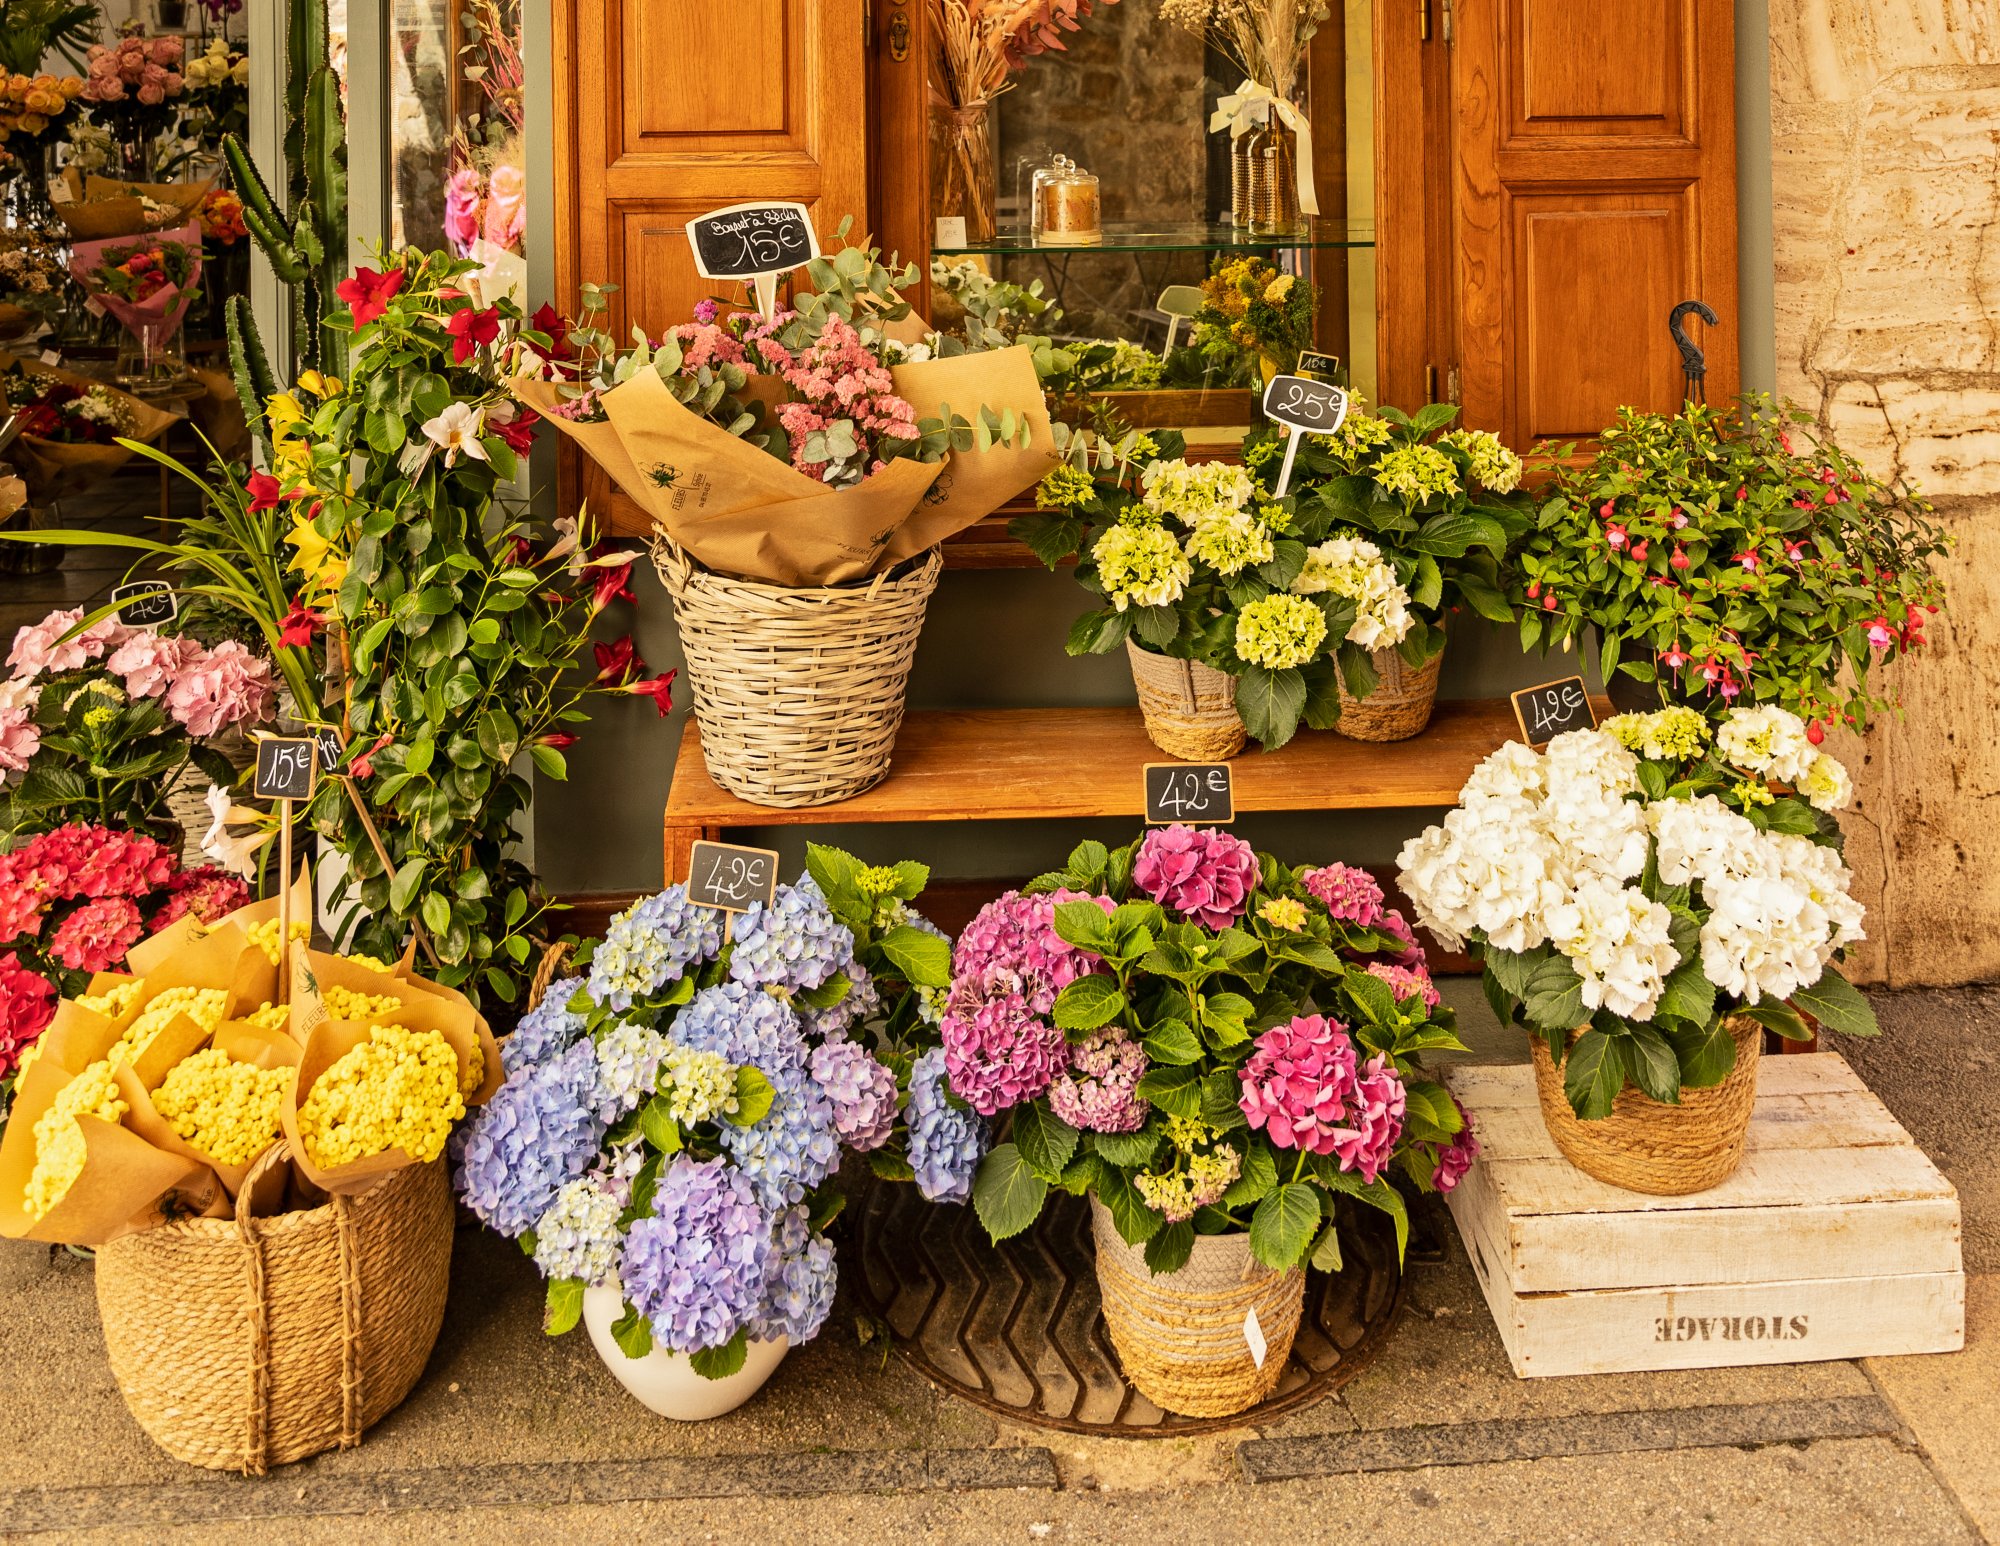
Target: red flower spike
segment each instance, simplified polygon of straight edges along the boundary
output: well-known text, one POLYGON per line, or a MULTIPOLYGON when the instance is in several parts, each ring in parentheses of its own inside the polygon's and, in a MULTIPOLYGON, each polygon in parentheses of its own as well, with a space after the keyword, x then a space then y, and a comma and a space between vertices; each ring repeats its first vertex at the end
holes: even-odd
POLYGON ((392 737, 390 733, 385 732, 364 752, 350 758, 348 766, 349 777, 364 779, 371 777, 374 771, 372 758, 391 743, 392 737))
POLYGON ((374 321, 386 312, 388 301, 401 290, 406 275, 400 268, 393 268, 383 274, 362 266, 351 279, 341 281, 336 287, 336 296, 349 304, 354 326, 358 329, 374 321))

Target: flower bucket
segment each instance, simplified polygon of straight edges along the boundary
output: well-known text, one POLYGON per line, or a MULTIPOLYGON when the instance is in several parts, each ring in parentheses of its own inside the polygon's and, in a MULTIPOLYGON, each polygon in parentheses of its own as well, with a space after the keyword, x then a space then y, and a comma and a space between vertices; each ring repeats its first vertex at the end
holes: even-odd
POLYGON ((655 563, 673 600, 707 769, 717 784, 750 803, 775 807, 816 806, 857 795, 886 776, 904 711, 906 686, 926 608, 942 567, 937 549, 866 582, 843 586, 791 588, 721 576, 702 568, 670 541, 655 545, 655 563))
POLYGON ((630 1358, 618 1345, 610 1329, 623 1313, 623 1290, 615 1281, 584 1290, 583 1318, 593 1344, 606 1366, 635 1399, 658 1415, 680 1421, 703 1421, 724 1415, 750 1400, 770 1377, 788 1352, 789 1342, 784 1336, 771 1341, 750 1340, 743 1367, 734 1374, 712 1380, 696 1373, 688 1356, 656 1347, 642 1358, 630 1358))
POLYGON ((1148 737, 1170 756, 1194 762, 1228 759, 1240 752, 1246 743, 1246 731, 1234 702, 1236 678, 1198 662, 1176 659, 1141 649, 1128 638, 1127 650, 1148 737))
POLYGON ((1143 1248, 1128 1245, 1118 1233, 1107 1208, 1091 1198, 1097 1272, 1105 1322, 1127 1377, 1142 1394, 1166 1411, 1189 1417, 1221 1417, 1242 1412, 1268 1397, 1279 1382, 1302 1317, 1305 1270, 1272 1271, 1252 1256, 1247 1233, 1196 1237, 1189 1261, 1177 1271, 1154 1276, 1145 1263, 1143 1248), (1261 1365, 1253 1352, 1245 1323, 1253 1310, 1265 1345, 1261 1365))
POLYGON ((1418 669, 1409 667, 1395 646, 1370 651, 1370 660, 1379 680, 1376 688, 1365 700, 1351 696, 1342 677, 1339 688, 1341 713, 1335 729, 1343 737, 1366 742, 1390 742, 1413 738, 1426 729, 1434 708, 1443 652, 1418 669))
POLYGON ((1563 1077, 1541 1036, 1530 1036, 1538 1097, 1545 1123, 1559 1151, 1581 1171, 1613 1186, 1654 1195, 1682 1195, 1703 1191, 1720 1183, 1740 1165, 1755 1098, 1763 1031, 1758 1022, 1737 1014, 1724 1022, 1737 1048, 1732 1070, 1721 1084, 1703 1089, 1683 1089, 1679 1105, 1660 1104, 1629 1084, 1616 1097, 1610 1115, 1590 1122, 1577 1117, 1564 1091, 1563 1077))

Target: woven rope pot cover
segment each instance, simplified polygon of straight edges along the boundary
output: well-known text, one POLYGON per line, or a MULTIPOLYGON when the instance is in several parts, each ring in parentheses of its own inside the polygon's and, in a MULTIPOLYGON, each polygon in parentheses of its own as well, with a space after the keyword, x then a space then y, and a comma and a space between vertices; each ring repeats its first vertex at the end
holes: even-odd
POLYGON ((1343 676, 1339 682, 1341 713, 1335 727, 1337 734, 1360 741, 1388 742, 1414 738, 1428 726, 1435 702, 1443 652, 1431 659, 1423 668, 1411 669, 1394 646, 1370 652, 1370 661, 1379 678, 1377 687, 1365 700, 1350 696, 1343 676))
POLYGON ((1658 1195, 1685 1195, 1714 1187, 1740 1166, 1754 1103, 1763 1037, 1762 1027, 1746 1016, 1730 1016, 1725 1022, 1736 1048, 1733 1069, 1721 1084, 1703 1089, 1683 1089, 1678 1106, 1656 1102, 1629 1083, 1616 1097, 1610 1115, 1590 1122, 1577 1118, 1564 1092, 1563 1077, 1541 1036, 1530 1035, 1539 1104, 1547 1127, 1560 1152, 1575 1166, 1597 1179, 1628 1190, 1658 1195))
POLYGON ((813 806, 841 800, 867 789, 887 774, 904 711, 906 685, 928 602, 942 568, 939 551, 859 585, 822 588, 786 588, 718 575, 703 569, 664 539, 654 547, 655 564, 673 601, 693 694, 704 760, 715 783, 748 802, 773 807, 813 806))
POLYGON ((1133 1385, 1163 1410, 1189 1417, 1227 1417, 1262 1402, 1278 1384, 1300 1323, 1305 1287, 1304 1267, 1276 1273, 1251 1255, 1247 1233, 1196 1237, 1190 1261, 1172 1273, 1152 1275, 1141 1248, 1128 1245, 1119 1234, 1106 1207, 1091 1198, 1097 1273, 1105 1321, 1123 1369, 1133 1385), (1260 1368, 1246 1338, 1246 1317, 1254 1309, 1267 1347, 1260 1368))
POLYGON ((1196 762, 1226 759, 1243 750, 1247 733, 1234 703, 1236 678, 1200 663, 1172 658, 1141 649, 1128 638, 1127 649, 1147 734, 1154 744, 1174 757, 1196 762))
MULTIPOLYGON (((447 1293, 454 1213, 444 1161, 396 1171, 366 1192, 312 1208, 255 1219, 241 1205, 254 1189, 246 1180, 235 1220, 187 1220, 121 1238, 99 1248, 96 1266, 97 1297, 111 1367, 133 1417, 165 1451, 193 1465, 252 1473, 361 1441, 362 1432, 402 1401, 421 1374, 440 1329, 447 1293)), ((283 1141, 267 1150, 252 1174, 283 1160, 283 1141)))

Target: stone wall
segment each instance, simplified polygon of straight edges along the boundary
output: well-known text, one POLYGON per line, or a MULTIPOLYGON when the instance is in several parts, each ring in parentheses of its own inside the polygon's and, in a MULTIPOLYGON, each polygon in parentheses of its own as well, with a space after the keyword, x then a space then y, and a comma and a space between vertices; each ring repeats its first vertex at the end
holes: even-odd
POLYGON ((1806 406, 1839 442, 1878 469, 1914 477, 1952 525, 1958 546, 1947 573, 1952 592, 1927 649, 1896 672, 1907 713, 1845 750, 1862 789, 1850 830, 1850 853, 1871 912, 1866 974, 1896 986, 2000 978, 2000 585, 2000 5, 1993 0, 1771 0, 1774 219, 1778 389, 1806 406))

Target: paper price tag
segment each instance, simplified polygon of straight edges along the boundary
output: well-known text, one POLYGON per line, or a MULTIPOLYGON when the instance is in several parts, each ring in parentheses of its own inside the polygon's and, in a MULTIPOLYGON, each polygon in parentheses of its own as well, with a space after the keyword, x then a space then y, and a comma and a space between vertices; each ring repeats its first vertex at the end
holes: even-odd
POLYGON ((935 219, 934 248, 942 250, 956 249, 966 246, 968 239, 967 223, 964 216, 940 216, 935 219))
POLYGON ((1268 1353, 1267 1341, 1257 1315, 1256 1309, 1252 1307, 1246 1313, 1243 1329, 1245 1341, 1248 1346, 1255 1366, 1261 1371, 1265 1363, 1268 1353))

